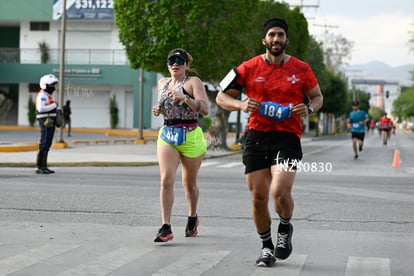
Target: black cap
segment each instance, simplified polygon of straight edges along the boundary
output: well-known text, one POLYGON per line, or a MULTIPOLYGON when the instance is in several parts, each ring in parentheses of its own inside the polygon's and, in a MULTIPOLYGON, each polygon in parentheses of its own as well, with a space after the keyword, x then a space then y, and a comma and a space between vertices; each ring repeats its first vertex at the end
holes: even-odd
POLYGON ((185 50, 178 48, 174 49, 168 54, 168 59, 170 59, 172 57, 178 57, 182 59, 187 63, 188 63, 188 56, 185 50))
POLYGON ((265 37, 269 29, 273 28, 274 27, 279 27, 283 29, 285 32, 287 38, 288 36, 288 26, 285 20, 278 18, 272 18, 268 20, 263 24, 263 38, 265 37))
POLYGON ((353 101, 352 104, 354 106, 358 106, 359 104, 359 102, 357 101, 353 101))

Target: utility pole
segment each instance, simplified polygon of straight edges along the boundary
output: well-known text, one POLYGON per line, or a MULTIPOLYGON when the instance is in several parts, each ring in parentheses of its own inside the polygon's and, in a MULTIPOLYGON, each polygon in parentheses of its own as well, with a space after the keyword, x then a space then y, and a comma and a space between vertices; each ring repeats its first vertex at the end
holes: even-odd
MULTIPOLYGON (((289 4, 289 7, 293 7, 294 8, 299 7, 299 8, 302 12, 304 8, 312 8, 316 10, 318 7, 319 9, 319 0, 317 2, 317 4, 303 4, 304 0, 300 0, 300 4, 289 4)), ((312 20, 315 18, 313 17, 306 17, 307 20, 312 20)))
POLYGON ((328 29, 331 28, 336 28, 340 27, 337 25, 323 24, 319 24, 315 23, 312 25, 316 27, 320 27, 324 28, 324 37, 322 42, 325 56, 325 63, 330 66, 332 66, 332 62, 331 57, 333 55, 332 50, 332 48, 329 48, 328 45, 328 29))
POLYGON ((144 105, 144 70, 141 66, 139 73, 139 116, 138 137, 136 141, 135 140, 135 144, 146 144, 143 133, 143 121, 144 111, 143 113, 144 105))
POLYGON ((289 4, 290 7, 299 7, 300 9, 305 8, 319 8, 319 3, 320 1, 318 0, 317 3, 318 4, 303 4, 304 0, 300 0, 300 4, 289 4))
POLYGON ((327 40, 328 29, 331 28, 336 28, 340 27, 337 25, 325 24, 321 24, 315 23, 312 25, 316 27, 320 27, 324 28, 324 42, 328 41, 327 40))
MULTIPOLYGON (((60 54, 59 75, 59 87, 58 100, 59 108, 63 108, 64 94, 64 85, 65 51, 65 47, 66 25, 66 0, 63 0, 62 3, 61 29, 60 50, 60 54)), ((63 145, 67 145, 66 144, 63 139, 63 127, 59 128, 58 129, 58 143, 63 145)))

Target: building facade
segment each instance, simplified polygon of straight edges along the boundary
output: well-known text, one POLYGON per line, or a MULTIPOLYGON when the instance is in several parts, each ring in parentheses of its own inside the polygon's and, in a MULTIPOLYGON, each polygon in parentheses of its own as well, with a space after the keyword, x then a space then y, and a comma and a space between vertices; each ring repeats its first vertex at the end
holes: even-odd
MULTIPOLYGON (((156 84, 159 77, 157 73, 144 71, 143 86, 140 83, 140 70, 131 69, 123 46, 119 41, 118 32, 113 15, 113 0, 97 1, 87 1, 67 0, 67 18, 65 26, 65 49, 63 102, 58 105, 63 106, 67 100, 71 100, 72 116, 72 127, 99 128, 110 128, 109 100, 114 98, 118 108, 119 122, 117 128, 139 128, 140 116, 142 116, 143 128, 155 128, 159 123, 152 118, 151 107, 157 98, 156 84), (140 88, 143 87, 143 94, 142 98, 140 88)), ((60 61, 62 30, 60 15, 62 0, 0 0, 0 80, 0 124, 25 126, 29 124, 27 113, 29 97, 34 100, 40 88, 38 83, 41 76, 51 73, 60 78, 60 61)), ((62 91, 56 91, 54 97, 59 100, 58 94, 62 91)))

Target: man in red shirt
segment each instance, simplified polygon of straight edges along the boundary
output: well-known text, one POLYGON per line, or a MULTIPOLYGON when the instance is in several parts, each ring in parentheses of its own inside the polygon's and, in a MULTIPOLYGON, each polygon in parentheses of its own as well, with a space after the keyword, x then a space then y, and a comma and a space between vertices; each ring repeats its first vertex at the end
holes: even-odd
POLYGON ((241 110, 250 113, 245 149, 243 156, 243 162, 245 166, 245 178, 252 195, 253 217, 257 231, 262 241, 262 247, 260 255, 256 262, 256 266, 272 266, 277 258, 284 259, 288 258, 292 251, 291 239, 293 232, 293 228, 290 222, 293 212, 294 204, 291 192, 295 177, 297 167, 302 158, 301 142, 302 126, 301 118, 319 110, 324 102, 317 80, 308 64, 296 58, 285 53, 285 48, 289 42, 288 37, 288 25, 283 19, 273 18, 264 23, 262 43, 266 48, 265 54, 258 55, 238 66, 233 74, 229 74, 220 84, 222 89, 218 94, 216 100, 218 105, 229 111, 241 110), (270 191, 274 201, 274 208, 280 219, 278 229, 276 247, 273 243, 271 235, 271 216, 268 209, 270 191), (248 98, 244 102, 236 98, 244 86, 248 98), (309 105, 303 103, 304 95, 309 99, 309 105))
POLYGON ((393 128, 393 120, 392 122, 391 118, 387 117, 387 113, 386 113, 380 118, 382 134, 383 142, 384 145, 387 145, 387 143, 390 138, 391 129, 393 128))

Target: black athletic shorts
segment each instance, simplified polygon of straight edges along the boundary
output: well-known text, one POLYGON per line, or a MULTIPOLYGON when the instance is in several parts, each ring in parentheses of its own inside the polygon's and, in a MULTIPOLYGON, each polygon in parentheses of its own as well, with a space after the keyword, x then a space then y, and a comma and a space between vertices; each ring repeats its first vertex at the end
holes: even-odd
POLYGON ((355 138, 362 141, 364 140, 365 133, 361 132, 363 133, 354 132, 351 132, 351 136, 353 140, 355 138))
POLYGON ((303 156, 300 140, 295 134, 286 132, 278 131, 263 132, 250 129, 246 137, 245 148, 243 155, 243 163, 245 166, 245 174, 258 170, 269 168, 273 165, 280 164, 284 165, 288 164, 291 168, 295 169, 297 164, 300 162, 303 156))

